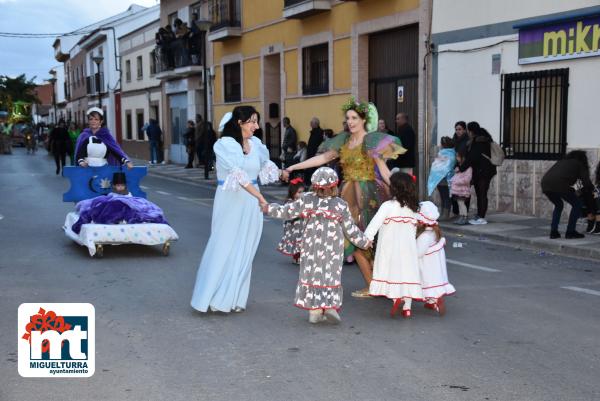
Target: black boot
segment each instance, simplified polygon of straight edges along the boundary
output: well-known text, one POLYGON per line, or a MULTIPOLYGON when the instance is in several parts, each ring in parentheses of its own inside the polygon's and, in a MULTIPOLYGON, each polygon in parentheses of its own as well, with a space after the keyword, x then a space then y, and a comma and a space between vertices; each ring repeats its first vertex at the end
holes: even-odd
POLYGON ((600 234, 600 224, 596 224, 594 230, 590 233, 598 235, 600 234))
POLYGON ((585 235, 577 232, 578 231, 573 231, 569 232, 566 232, 565 234, 565 238, 568 239, 580 239, 585 237, 585 235))
POLYGON ((551 230, 550 237, 550 239, 554 239, 561 238, 561 236, 559 232, 557 231, 559 230, 551 230))

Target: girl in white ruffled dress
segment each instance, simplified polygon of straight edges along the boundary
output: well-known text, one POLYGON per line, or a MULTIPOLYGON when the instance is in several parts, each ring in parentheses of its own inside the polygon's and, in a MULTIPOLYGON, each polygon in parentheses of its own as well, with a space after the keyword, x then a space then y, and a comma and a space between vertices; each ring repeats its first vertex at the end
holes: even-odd
POLYGON ((397 172, 390 176, 390 191, 393 199, 383 203, 365 230, 365 234, 369 240, 374 240, 374 236, 378 233, 373 275, 369 290, 370 296, 384 296, 394 301, 391 313, 393 317, 403 303, 402 316, 406 318, 411 317, 411 310, 412 300, 422 300, 422 294, 421 283, 419 275, 416 239, 417 213, 418 208, 416 196, 416 187, 412 177, 408 174, 397 172))
POLYGON ((446 260, 444 248, 446 241, 442 236, 438 224, 439 212, 435 204, 429 201, 425 201, 420 204, 419 214, 418 218, 419 222, 417 241, 417 250, 419 258, 419 267, 422 283, 423 296, 425 303, 425 308, 431 309, 437 312, 441 315, 444 315, 446 310, 444 297, 455 292, 453 285, 449 283, 446 266, 446 260))

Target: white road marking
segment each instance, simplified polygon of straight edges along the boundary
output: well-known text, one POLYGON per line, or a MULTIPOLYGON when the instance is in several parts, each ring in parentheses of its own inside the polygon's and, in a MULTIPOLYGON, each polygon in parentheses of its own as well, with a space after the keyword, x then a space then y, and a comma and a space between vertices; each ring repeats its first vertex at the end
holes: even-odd
POLYGON ((190 199, 186 197, 181 196, 177 196, 178 199, 186 201, 189 201, 190 199))
POLYGON ((501 270, 491 268, 467 263, 454 260, 450 259, 445 260, 451 264, 462 266, 470 268, 477 270, 489 272, 501 272, 501 270))
POLYGON ((600 291, 593 290, 579 287, 567 286, 563 286, 565 287, 560 287, 560 288, 578 292, 584 293, 586 294, 600 296, 600 291))
POLYGON ((161 191, 155 191, 158 193, 164 195, 170 196, 171 194, 167 192, 161 191))
POLYGON ((141 189, 148 190, 149 188, 149 187, 141 185, 139 186, 141 189))

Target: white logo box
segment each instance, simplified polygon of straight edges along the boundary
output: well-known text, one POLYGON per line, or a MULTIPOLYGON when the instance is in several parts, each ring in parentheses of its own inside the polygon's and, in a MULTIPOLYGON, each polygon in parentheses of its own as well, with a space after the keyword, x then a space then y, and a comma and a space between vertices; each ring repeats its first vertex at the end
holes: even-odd
POLYGON ((55 377, 59 378, 72 377, 91 377, 95 370, 95 309, 93 305, 88 303, 22 303, 18 309, 18 372, 23 377, 55 377), (47 314, 51 311, 58 316, 65 317, 68 322, 69 317, 82 317, 87 318, 87 331, 76 324, 61 333, 55 330, 49 330, 43 333, 36 331, 31 332, 31 341, 22 338, 27 332, 27 326, 30 322, 31 316, 37 315, 42 308, 47 314), (49 353, 50 359, 41 359, 41 347, 34 347, 35 344, 41 344, 43 340, 50 340, 49 353), (66 340, 69 344, 69 353, 70 359, 61 359, 62 348, 60 344, 66 340), (87 340, 87 353, 82 352, 82 343, 83 339, 87 340))

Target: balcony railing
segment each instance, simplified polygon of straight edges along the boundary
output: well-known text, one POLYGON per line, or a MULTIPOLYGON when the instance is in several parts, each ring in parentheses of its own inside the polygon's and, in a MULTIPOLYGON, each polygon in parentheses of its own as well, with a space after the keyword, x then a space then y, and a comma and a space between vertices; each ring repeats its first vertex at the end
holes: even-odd
POLYGON ((154 52, 155 62, 155 73, 157 74, 183 67, 194 66, 200 66, 204 65, 203 55, 205 54, 206 39, 206 32, 200 31, 198 37, 176 39, 170 42, 157 45, 154 52))
POLYGON ((94 95, 100 92, 104 92, 104 82, 103 73, 95 73, 94 75, 86 77, 86 93, 89 95, 94 95))
POLYGON ((212 18, 212 24, 210 28, 211 32, 227 27, 241 27, 241 9, 240 0, 212 0, 210 4, 210 14, 212 18))
POLYGON ((331 8, 331 0, 284 0, 283 16, 288 19, 297 18, 303 18, 311 16, 315 14, 330 10, 331 8))

